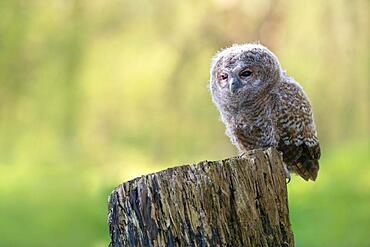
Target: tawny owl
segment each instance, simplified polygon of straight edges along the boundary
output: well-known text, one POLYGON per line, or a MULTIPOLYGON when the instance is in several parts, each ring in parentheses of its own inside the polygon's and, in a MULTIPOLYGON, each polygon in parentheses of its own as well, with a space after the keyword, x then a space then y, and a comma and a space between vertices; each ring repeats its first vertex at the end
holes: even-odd
POLYGON ((297 173, 306 180, 316 180, 319 168, 320 148, 310 103, 301 86, 283 70, 276 56, 268 49, 260 44, 244 44, 242 45, 234 45, 217 53, 212 61, 210 75, 210 89, 213 101, 220 113, 221 119, 226 127, 226 133, 237 147, 241 153, 253 149, 275 147, 283 154, 283 159, 289 171, 297 173))

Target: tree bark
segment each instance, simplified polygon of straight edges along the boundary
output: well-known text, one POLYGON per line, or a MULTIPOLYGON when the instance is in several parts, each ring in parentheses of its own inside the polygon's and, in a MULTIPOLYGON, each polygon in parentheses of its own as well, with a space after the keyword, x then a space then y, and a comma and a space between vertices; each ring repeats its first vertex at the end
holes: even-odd
POLYGON ((274 246, 294 247, 294 239, 289 220, 285 174, 280 154, 274 149, 254 150, 242 156, 219 161, 205 161, 198 164, 181 166, 136 178, 117 187, 111 194, 109 200, 109 212, 108 219, 111 242, 109 246, 113 247, 128 246, 139 246, 143 247, 158 246, 197 246, 201 247, 212 246, 228 246, 232 247, 255 246, 274 246))

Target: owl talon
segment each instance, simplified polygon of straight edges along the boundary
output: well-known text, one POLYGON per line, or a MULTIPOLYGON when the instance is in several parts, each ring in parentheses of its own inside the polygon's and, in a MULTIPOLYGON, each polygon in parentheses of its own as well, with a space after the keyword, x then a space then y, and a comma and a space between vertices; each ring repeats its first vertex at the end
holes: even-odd
POLYGON ((284 162, 283 168, 284 166, 284 170, 286 181, 287 179, 286 184, 290 183, 291 179, 290 171, 288 169, 285 163, 284 162))
POLYGON ((243 152, 242 152, 239 157, 243 158, 247 157, 247 153, 243 152))

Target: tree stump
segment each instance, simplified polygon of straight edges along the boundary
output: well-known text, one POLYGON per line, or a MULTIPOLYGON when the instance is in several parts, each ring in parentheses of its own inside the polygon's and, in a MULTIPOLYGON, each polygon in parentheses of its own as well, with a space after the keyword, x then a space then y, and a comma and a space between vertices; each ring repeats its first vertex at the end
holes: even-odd
POLYGON ((212 246, 228 246, 232 247, 255 246, 294 246, 294 239, 289 219, 286 182, 281 155, 273 148, 266 150, 254 150, 242 156, 219 161, 204 161, 194 165, 188 165, 171 168, 166 170, 136 178, 117 187, 111 194, 109 198, 109 212, 108 219, 111 242, 109 246, 113 247, 128 246, 139 246, 144 247, 161 246, 197 246, 201 247, 212 246))

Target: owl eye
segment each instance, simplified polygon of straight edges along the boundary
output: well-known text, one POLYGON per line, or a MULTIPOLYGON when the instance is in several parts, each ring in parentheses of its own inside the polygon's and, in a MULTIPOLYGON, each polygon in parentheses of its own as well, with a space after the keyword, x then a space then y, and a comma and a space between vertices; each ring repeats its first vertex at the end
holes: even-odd
POLYGON ((228 74, 224 72, 221 72, 218 76, 219 85, 223 88, 227 86, 228 82, 228 74))
POLYGON ((220 73, 219 76, 219 80, 227 80, 228 78, 228 74, 223 72, 224 73, 220 73))
POLYGON ((252 75, 252 71, 248 69, 244 70, 238 75, 243 79, 244 79, 252 75))

